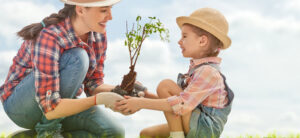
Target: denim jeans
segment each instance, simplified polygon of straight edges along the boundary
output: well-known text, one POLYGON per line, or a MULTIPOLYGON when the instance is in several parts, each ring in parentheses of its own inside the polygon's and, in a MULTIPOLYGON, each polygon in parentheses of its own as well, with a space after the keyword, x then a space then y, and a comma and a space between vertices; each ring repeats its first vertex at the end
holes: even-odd
MULTIPOLYGON (((31 72, 15 87, 13 92, 5 102, 3 103, 4 109, 8 116, 14 123, 23 128, 31 129, 35 129, 38 134, 43 133, 49 131, 63 129, 63 135, 73 137, 119 137, 124 137, 124 129, 120 125, 115 123, 113 119, 98 107, 94 106, 87 110, 77 114, 63 118, 56 119, 52 120, 47 120, 38 105, 35 99, 35 83, 34 74, 35 73, 31 72)), ((60 69, 59 68, 60 76, 60 94, 61 98, 75 98, 77 92, 79 88, 80 88, 85 77, 89 66, 89 59, 88 55, 84 49, 78 48, 74 48, 64 52, 61 57, 59 61, 60 69)))
POLYGON ((227 121, 228 115, 230 114, 232 106, 232 102, 234 97, 234 93, 233 92, 228 86, 225 80, 227 79, 221 74, 224 80, 225 88, 225 89, 228 93, 227 95, 228 101, 227 105, 223 108, 222 109, 218 109, 216 108, 203 106, 202 104, 199 104, 196 109, 193 110, 192 113, 190 120, 190 130, 186 137, 187 138, 219 138, 227 121))
POLYGON ((192 114, 190 120, 190 130, 186 137, 187 138, 219 138, 227 121, 227 118, 231 110, 232 104, 229 105, 228 104, 225 108, 219 109, 210 107, 206 107, 200 104, 201 108, 197 108, 192 111, 192 114))

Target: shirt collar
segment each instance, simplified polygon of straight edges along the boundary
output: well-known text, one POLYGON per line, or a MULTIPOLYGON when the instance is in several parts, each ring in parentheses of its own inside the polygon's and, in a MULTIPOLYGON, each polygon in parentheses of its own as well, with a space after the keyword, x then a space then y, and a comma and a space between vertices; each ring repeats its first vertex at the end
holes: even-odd
MULTIPOLYGON (((65 27, 69 37, 72 41, 73 42, 76 44, 83 42, 75 33, 74 29, 71 23, 71 21, 69 17, 68 16, 65 20, 65 27)), ((88 42, 92 41, 93 42, 101 42, 101 40, 102 38, 100 33, 94 32, 89 32, 88 35, 88 42)))
POLYGON ((216 64, 220 64, 222 59, 218 57, 205 57, 207 58, 195 59, 191 59, 190 62, 190 68, 192 68, 196 66, 204 63, 208 63, 211 62, 216 64))

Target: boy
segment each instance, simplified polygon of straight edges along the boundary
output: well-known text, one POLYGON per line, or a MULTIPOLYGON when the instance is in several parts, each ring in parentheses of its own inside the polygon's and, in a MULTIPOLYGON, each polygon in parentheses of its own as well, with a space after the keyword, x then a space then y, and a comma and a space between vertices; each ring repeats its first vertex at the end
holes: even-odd
POLYGON ((171 80, 164 80, 158 85, 157 89, 158 99, 140 98, 125 96, 125 99, 117 103, 116 104, 116 109, 125 113, 129 112, 133 113, 141 109, 150 109, 163 111, 168 123, 143 129, 140 135, 143 137, 161 137, 184 138, 186 134, 187 138, 219 137, 226 122, 231 109, 231 102, 233 99, 233 94, 225 82, 225 77, 219 72, 219 65, 221 61, 221 58, 217 57, 221 49, 225 49, 229 47, 231 43, 231 39, 227 36, 228 32, 228 24, 225 18, 221 13, 214 9, 208 8, 203 8, 195 11, 189 16, 178 17, 177 22, 182 32, 182 37, 179 42, 178 42, 182 51, 182 55, 187 58, 192 58, 188 73, 183 75, 179 75, 177 84, 171 80))

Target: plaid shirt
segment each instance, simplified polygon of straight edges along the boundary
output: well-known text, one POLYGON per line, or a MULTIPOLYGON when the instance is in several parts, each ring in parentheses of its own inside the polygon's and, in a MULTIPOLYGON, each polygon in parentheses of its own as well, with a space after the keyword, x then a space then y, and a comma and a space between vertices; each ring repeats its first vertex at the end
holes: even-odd
MULTIPOLYGON (((173 96, 168 98, 168 101, 172 108, 175 114, 182 115, 195 109, 199 103, 205 106, 217 108, 223 108, 226 104, 228 100, 226 97, 227 93, 225 90, 225 84, 223 83, 223 79, 219 72, 216 68, 212 67, 209 65, 203 65, 195 70, 191 77, 187 76, 187 87, 181 92, 179 96, 173 96)), ((209 58, 195 59, 191 60, 190 70, 196 66, 204 63, 211 62, 215 63, 219 65, 221 61, 221 58, 215 57, 207 57, 209 58)))
MULTIPOLYGON (((79 47, 85 49, 89 56, 89 69, 83 82, 86 95, 92 95, 92 92, 95 88, 103 83, 104 73, 103 75, 104 62, 106 55, 107 43, 106 34, 102 34, 94 32, 89 32, 88 40, 87 43, 83 42, 80 38, 76 36, 71 24, 70 19, 66 18, 65 20, 55 25, 52 25, 42 30, 39 35, 36 41, 30 40, 24 41, 16 56, 14 57, 12 66, 11 66, 7 77, 4 84, 0 88, 0 98, 3 103, 13 92, 14 89, 22 79, 32 72, 34 73, 36 94, 35 98, 41 109, 45 113, 46 113, 54 109, 60 101, 60 96, 59 61, 60 57, 64 51, 72 48, 79 47)), ((83 89, 83 85, 78 91, 77 95, 81 94, 83 89)))

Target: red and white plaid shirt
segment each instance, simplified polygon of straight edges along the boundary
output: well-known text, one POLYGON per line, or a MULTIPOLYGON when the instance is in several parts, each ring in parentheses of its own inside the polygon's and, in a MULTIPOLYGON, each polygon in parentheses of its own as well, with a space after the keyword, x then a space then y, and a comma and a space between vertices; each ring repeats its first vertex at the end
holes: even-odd
MULTIPOLYGON (((25 76, 34 71, 35 81, 36 96, 35 98, 41 109, 45 113, 46 113, 54 109, 60 101, 60 96, 59 61, 60 57, 64 51, 72 48, 79 47, 85 49, 89 56, 89 68, 83 83, 86 95, 92 95, 92 91, 98 86, 103 84, 103 80, 104 74, 103 75, 104 61, 106 56, 107 42, 106 34, 102 34, 94 32, 89 32, 88 41, 87 43, 83 42, 80 38, 76 36, 70 21, 70 18, 66 18, 65 20, 55 25, 52 25, 43 29, 40 33, 36 41, 30 40, 24 41, 16 56, 14 57, 12 66, 11 66, 7 77, 4 84, 0 88, 0 100, 3 102, 11 95, 14 89, 25 76)), ((77 95, 81 94, 83 89, 83 85, 78 91, 77 95)))
MULTIPOLYGON (((178 96, 173 96, 168 98, 168 101, 172 108, 175 114, 179 115, 183 115, 186 113, 191 111, 197 107, 200 103, 205 106, 210 107, 218 108, 222 108, 226 105, 228 101, 227 97, 227 93, 225 90, 225 85, 222 77, 217 69, 209 65, 203 65, 195 70, 192 76, 187 78, 187 86, 182 93, 178 96)), ((221 58, 215 57, 207 57, 209 58, 195 59, 191 60, 190 70, 196 66, 205 63, 211 62, 215 64, 219 65, 221 61, 221 58)))

